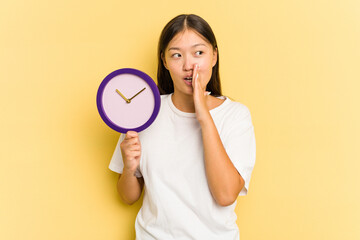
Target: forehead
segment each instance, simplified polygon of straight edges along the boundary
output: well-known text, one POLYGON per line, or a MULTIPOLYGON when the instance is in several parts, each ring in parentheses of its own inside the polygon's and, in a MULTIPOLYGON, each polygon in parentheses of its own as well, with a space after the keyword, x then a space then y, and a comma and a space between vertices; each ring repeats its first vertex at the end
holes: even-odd
POLYGON ((185 29, 185 30, 178 33, 177 33, 169 43, 167 48, 174 47, 190 47, 197 44, 203 44, 208 47, 211 47, 211 45, 202 35, 195 31, 190 29, 185 29))

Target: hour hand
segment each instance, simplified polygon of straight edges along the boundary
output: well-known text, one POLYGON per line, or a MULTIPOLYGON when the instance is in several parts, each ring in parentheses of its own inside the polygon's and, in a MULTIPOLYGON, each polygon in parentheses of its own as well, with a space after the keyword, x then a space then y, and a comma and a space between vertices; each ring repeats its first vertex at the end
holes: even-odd
POLYGON ((127 103, 130 103, 130 100, 125 97, 117 88, 116 91, 127 103))

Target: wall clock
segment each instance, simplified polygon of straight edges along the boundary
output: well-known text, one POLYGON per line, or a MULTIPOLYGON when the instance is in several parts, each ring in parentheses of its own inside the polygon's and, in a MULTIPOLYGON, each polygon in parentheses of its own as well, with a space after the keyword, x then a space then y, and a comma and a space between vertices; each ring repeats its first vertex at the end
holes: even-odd
POLYGON ((128 131, 134 131, 139 132, 144 130, 152 124, 157 117, 160 107, 161 98, 157 86, 150 76, 143 72, 132 68, 125 68, 114 71, 106 76, 99 86, 97 94, 97 107, 100 115, 104 122, 112 129, 121 133, 125 133, 128 131))

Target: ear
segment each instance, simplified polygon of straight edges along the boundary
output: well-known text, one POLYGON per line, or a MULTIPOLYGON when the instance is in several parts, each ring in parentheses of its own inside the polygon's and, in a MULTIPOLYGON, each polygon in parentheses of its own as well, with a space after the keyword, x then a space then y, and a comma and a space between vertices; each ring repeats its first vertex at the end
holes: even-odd
POLYGON ((213 51, 213 58, 212 67, 214 67, 216 65, 217 61, 217 54, 218 52, 216 47, 213 51))
POLYGON ((164 66, 168 71, 168 67, 167 66, 165 57, 163 53, 161 53, 161 58, 164 66))

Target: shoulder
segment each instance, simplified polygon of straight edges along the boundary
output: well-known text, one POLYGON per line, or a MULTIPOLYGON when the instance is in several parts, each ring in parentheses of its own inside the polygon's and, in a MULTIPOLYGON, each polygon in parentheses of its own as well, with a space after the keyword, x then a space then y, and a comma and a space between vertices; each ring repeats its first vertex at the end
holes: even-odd
POLYGON ((161 101, 163 101, 170 97, 172 95, 170 94, 163 94, 165 95, 160 95, 161 99, 161 101))
POLYGON ((241 120, 247 118, 251 118, 251 116, 250 111, 248 107, 242 103, 236 101, 228 97, 224 96, 225 101, 223 103, 223 114, 230 115, 231 115, 231 118, 235 120, 241 120))
POLYGON ((224 140, 228 137, 226 136, 240 135, 248 129, 252 128, 252 120, 249 109, 248 107, 241 103, 233 100, 227 97, 224 97, 225 101, 218 107, 210 111, 216 126, 220 134, 224 140))
POLYGON ((166 110, 167 108, 169 99, 171 96, 171 94, 167 94, 163 95, 160 95, 161 99, 160 110, 160 112, 163 112, 165 108, 166 110))

